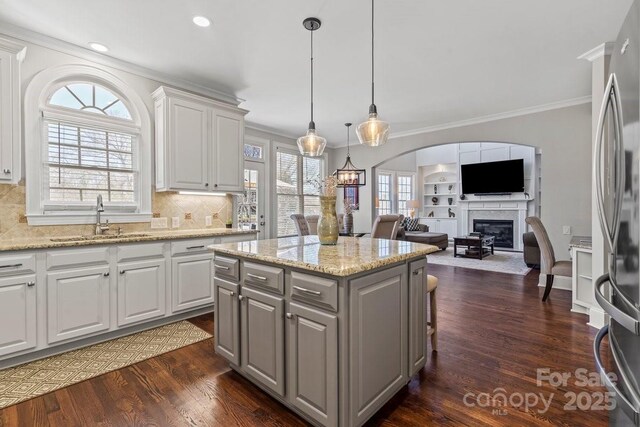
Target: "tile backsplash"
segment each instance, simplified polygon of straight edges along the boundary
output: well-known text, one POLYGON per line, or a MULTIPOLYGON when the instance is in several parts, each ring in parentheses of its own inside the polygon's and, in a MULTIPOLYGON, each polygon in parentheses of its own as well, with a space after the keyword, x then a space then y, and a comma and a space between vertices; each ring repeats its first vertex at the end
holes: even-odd
MULTIPOLYGON (((170 229, 172 222, 172 217, 178 217, 180 222, 180 229, 196 229, 205 228, 205 216, 213 216, 211 228, 224 227, 228 218, 232 218, 232 196, 208 196, 182 195, 175 192, 152 192, 152 211, 155 217, 166 217, 170 229), (190 220, 184 218, 190 216, 190 220)), ((25 187, 22 183, 18 185, 0 184, 0 239, 64 235, 77 235, 92 234, 96 225, 30 226, 26 223, 25 187)), ((137 232, 150 230, 150 223, 128 223, 124 224, 114 224, 113 228, 122 227, 122 232, 137 232)))

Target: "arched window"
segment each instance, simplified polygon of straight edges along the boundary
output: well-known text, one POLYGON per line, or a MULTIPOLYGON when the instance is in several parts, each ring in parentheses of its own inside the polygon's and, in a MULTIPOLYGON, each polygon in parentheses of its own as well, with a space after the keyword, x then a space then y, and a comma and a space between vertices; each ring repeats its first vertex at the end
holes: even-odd
MULTIPOLYGON (((38 97, 38 115, 41 119, 40 149, 31 153, 27 145, 27 196, 28 207, 27 215, 31 224, 90 223, 95 210, 97 197, 102 195, 106 217, 112 222, 145 221, 150 215, 150 147, 148 132, 145 138, 143 121, 148 122, 144 105, 138 98, 135 106, 116 77, 96 69, 94 75, 81 74, 62 76, 44 84, 38 97), (39 172, 35 170, 37 164, 41 165, 39 172), (136 217, 142 213, 145 218, 136 217)), ((25 110, 29 99, 31 84, 25 98, 25 110)))

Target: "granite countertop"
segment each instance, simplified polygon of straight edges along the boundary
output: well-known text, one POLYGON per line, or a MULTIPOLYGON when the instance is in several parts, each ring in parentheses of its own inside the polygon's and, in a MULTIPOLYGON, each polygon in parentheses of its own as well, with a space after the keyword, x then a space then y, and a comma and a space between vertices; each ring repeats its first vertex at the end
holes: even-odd
POLYGON ((343 277, 423 256, 440 250, 435 246, 396 240, 376 239, 365 237, 340 237, 336 246, 320 245, 317 236, 296 237, 212 245, 210 248, 217 253, 251 259, 284 266, 294 267, 335 276, 343 277))
POLYGON ((60 236, 50 237, 46 236, 10 239, 0 239, 0 252, 5 251, 74 247, 85 246, 139 242, 165 240, 196 238, 218 237, 234 235, 253 234, 258 232, 255 230, 245 230, 234 228, 230 229, 224 228, 211 228, 209 229, 197 229, 146 231, 128 233, 124 233, 120 235, 107 234, 98 238, 91 238, 94 236, 60 236))
POLYGON ((570 248, 577 247, 575 248, 588 249, 592 249, 592 237, 590 236, 573 236, 571 239, 569 246, 570 248))

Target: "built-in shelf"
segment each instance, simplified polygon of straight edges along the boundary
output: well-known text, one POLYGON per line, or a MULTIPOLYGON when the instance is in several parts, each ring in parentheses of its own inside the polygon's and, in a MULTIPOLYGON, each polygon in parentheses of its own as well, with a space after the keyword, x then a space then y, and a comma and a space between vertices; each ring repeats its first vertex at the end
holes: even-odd
POLYGON ((449 204, 435 205, 430 204, 426 204, 423 206, 430 208, 434 207, 436 208, 453 207, 457 207, 457 204, 447 205, 449 204))
POLYGON ((454 220, 457 218, 455 217, 428 217, 424 216, 426 217, 422 217, 420 218, 425 219, 430 220, 428 219, 435 220, 442 220, 447 219, 454 220))
POLYGON ((457 193, 453 192, 455 193, 424 193, 424 196, 434 196, 438 197, 451 196, 456 196, 457 193))
POLYGON ((440 185, 457 184, 457 181, 428 181, 424 182, 424 184, 425 186, 430 185, 435 185, 433 184, 440 185))

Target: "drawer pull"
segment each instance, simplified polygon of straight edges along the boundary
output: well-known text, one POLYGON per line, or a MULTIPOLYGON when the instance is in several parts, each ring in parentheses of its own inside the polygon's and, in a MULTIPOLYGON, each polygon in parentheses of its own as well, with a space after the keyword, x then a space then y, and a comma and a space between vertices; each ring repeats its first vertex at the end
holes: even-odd
POLYGON ((214 264, 214 266, 216 269, 225 270, 229 270, 230 268, 231 267, 219 265, 218 264, 214 264))
POLYGON ((26 283, 28 287, 32 287, 35 286, 36 282, 35 284, 35 281, 31 281, 26 283))
POLYGON ((288 319, 292 319, 296 316, 294 314, 290 313, 286 313, 286 318, 288 319))
POLYGON ((3 173, 6 174, 10 174, 11 172, 11 170, 9 169, 3 169, 3 173))
POLYGON ((241 301, 245 298, 244 297, 243 295, 239 295, 238 297, 239 301, 241 301))
POLYGON ((0 269, 9 268, 17 268, 22 267, 23 264, 21 263, 16 264, 6 265, 0 266, 0 269))
POLYGON ((199 245, 195 246, 191 246, 186 248, 187 250, 196 249, 202 249, 206 246, 202 245, 199 245))
POLYGON ((108 272, 106 272, 104 273, 103 274, 104 277, 109 277, 110 275, 110 273, 108 272))
POLYGON ((258 280, 265 281, 269 280, 266 277, 255 275, 251 273, 247 273, 247 277, 252 278, 258 280))
POLYGON ((231 291, 229 292, 229 296, 233 297, 235 294, 235 292, 231 291))
POLYGON ((126 273, 126 270, 120 270, 120 274, 122 275, 126 273))
POLYGON ((320 291, 316 291, 312 290, 297 286, 293 286, 293 289, 309 294, 316 296, 321 296, 322 293, 320 291))

